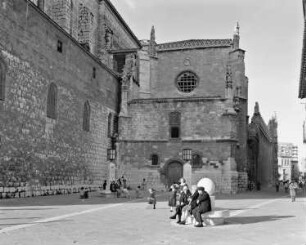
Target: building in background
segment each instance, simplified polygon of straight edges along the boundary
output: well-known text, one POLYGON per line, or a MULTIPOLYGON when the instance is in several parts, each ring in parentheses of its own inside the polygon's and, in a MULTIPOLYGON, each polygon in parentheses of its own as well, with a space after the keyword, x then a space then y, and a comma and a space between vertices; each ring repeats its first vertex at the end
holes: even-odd
POLYGON ((298 147, 291 143, 279 143, 278 150, 278 166, 279 180, 284 181, 285 181, 293 179, 298 179, 298 178, 300 174, 298 160, 298 147))
POLYGON ((258 103, 256 102, 253 115, 250 123, 248 129, 248 177, 249 181, 255 184, 259 184, 264 187, 271 186, 274 184, 278 177, 278 161, 277 154, 278 146, 277 121, 275 116, 269 121, 268 126, 265 122, 260 113, 258 103))

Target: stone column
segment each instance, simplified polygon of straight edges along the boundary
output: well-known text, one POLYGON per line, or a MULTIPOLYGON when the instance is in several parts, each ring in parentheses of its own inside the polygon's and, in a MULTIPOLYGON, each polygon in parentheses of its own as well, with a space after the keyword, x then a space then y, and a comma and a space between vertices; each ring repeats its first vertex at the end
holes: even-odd
POLYGON ((116 166, 113 162, 109 162, 108 169, 108 183, 109 183, 114 180, 116 180, 116 176, 115 174, 116 170, 116 166))
POLYGON ((187 185, 188 183, 189 188, 191 188, 192 180, 192 167, 190 163, 190 161, 186 162, 183 166, 183 177, 186 181, 187 185))

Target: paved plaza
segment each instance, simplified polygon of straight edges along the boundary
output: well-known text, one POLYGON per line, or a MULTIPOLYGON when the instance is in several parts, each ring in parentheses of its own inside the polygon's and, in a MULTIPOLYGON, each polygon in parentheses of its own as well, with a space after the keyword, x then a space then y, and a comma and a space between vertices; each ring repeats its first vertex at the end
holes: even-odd
POLYGON ((292 203, 289 198, 283 192, 277 193, 270 189, 258 192, 248 192, 232 196, 228 195, 217 196, 216 207, 222 209, 229 209, 231 214, 230 218, 226 219, 226 224, 221 226, 197 228, 177 225, 174 221, 169 219, 170 213, 167 204, 167 193, 160 193, 158 198, 157 209, 153 210, 145 201, 145 199, 103 198, 97 193, 92 193, 90 199, 83 201, 79 199, 77 195, 27 198, 21 199, 0 200, 0 245, 10 244, 31 245, 44 245, 55 244, 59 245, 74 244, 90 245, 99 244, 177 244, 202 244, 223 245, 227 244, 244 245, 286 245, 290 244, 299 245, 306 245, 306 197, 301 192, 296 202, 292 203))

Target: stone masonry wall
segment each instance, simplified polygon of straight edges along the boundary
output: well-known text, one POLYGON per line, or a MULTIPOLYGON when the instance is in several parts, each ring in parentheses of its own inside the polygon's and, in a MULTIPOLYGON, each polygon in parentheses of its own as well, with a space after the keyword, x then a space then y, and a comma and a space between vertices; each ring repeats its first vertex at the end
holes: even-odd
POLYGON ((150 101, 146 100, 133 103, 129 105, 129 118, 128 118, 122 122, 122 129, 120 134, 122 139, 133 140, 169 140, 169 112, 178 111, 181 113, 181 138, 185 140, 223 139, 227 139, 231 138, 233 134, 231 132, 233 128, 232 123, 224 114, 226 106, 222 100, 208 100, 201 101, 158 101, 150 101))
POLYGON ((204 97, 211 96, 219 96, 224 98, 225 94, 225 86, 226 66, 228 62, 229 51, 231 51, 231 48, 210 48, 208 49, 203 49, 185 50, 166 52, 159 52, 158 55, 157 66, 153 65, 151 72, 152 79, 151 82, 151 96, 154 98, 174 98, 181 97, 204 96, 204 97), (190 93, 184 93, 179 91, 176 86, 176 80, 178 75, 182 72, 189 70, 193 72, 198 76, 198 86, 190 93), (187 58, 189 62, 185 62, 187 58))
POLYGON ((16 0, 4 1, 0 8, 0 59, 4 60, 7 66, 6 77, 5 100, 0 102, 0 133, 1 141, 0 164, 0 190, 1 196, 14 195, 16 190, 24 196, 46 194, 47 191, 54 194, 61 189, 64 193, 78 191, 81 185, 97 186, 108 177, 107 152, 108 145, 107 130, 107 119, 110 112, 115 113, 117 106, 117 78, 82 49, 70 38, 46 19, 34 8, 25 1, 16 0), (57 84, 57 118, 53 119, 46 117, 47 96, 50 83, 57 84), (90 119, 90 132, 82 130, 84 104, 88 100, 91 108, 90 119), (57 40, 63 41, 63 53, 57 51, 57 40), (96 78, 93 78, 92 73, 94 66, 96 70, 96 78))

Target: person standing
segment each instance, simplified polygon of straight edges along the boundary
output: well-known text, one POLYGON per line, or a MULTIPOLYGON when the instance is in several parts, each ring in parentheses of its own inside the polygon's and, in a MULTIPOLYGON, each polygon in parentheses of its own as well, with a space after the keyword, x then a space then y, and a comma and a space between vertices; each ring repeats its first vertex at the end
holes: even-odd
POLYGON ((176 206, 177 196, 177 188, 175 184, 173 184, 172 186, 171 184, 170 190, 171 192, 168 204, 170 208, 170 212, 173 212, 173 208, 177 207, 176 206))
POLYGON ((106 190, 107 185, 107 181, 105 180, 103 184, 103 190, 106 190))
POLYGON ((198 224, 195 225, 195 227, 203 227, 203 221, 201 215, 202 214, 211 211, 211 202, 209 194, 206 192, 204 187, 198 187, 198 191, 199 195, 196 201, 196 205, 198 205, 193 209, 192 213, 194 216, 198 224))
POLYGON ((285 193, 288 193, 289 185, 288 181, 285 181, 284 183, 284 187, 285 193))
POLYGON ((280 185, 278 180, 276 180, 275 184, 276 192, 279 192, 279 187, 280 185))
POLYGON ((298 189, 298 185, 296 181, 294 180, 293 179, 289 185, 290 195, 292 203, 293 202, 295 202, 296 196, 296 190, 298 189))
POLYGON ((146 180, 144 177, 141 184, 141 187, 143 191, 146 190, 146 184, 147 186, 146 180))

